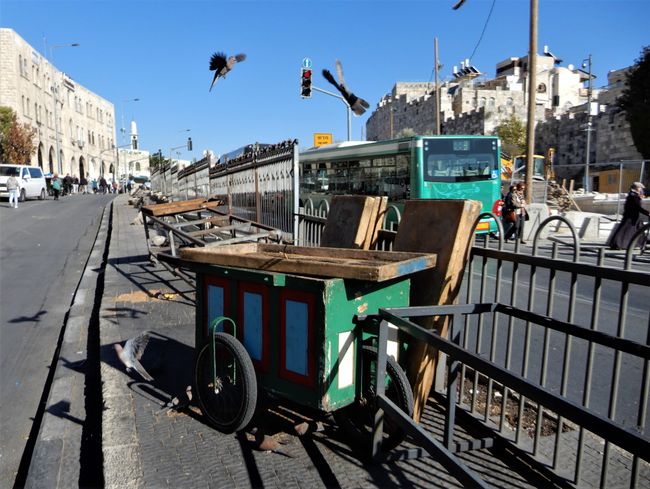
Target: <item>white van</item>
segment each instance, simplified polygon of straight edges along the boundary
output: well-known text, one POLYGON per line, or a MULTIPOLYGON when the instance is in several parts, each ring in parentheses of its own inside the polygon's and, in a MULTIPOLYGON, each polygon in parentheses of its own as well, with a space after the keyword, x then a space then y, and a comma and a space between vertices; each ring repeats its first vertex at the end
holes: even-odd
POLYGON ((22 202, 29 198, 38 198, 41 200, 45 199, 47 192, 46 180, 41 168, 33 166, 6 164, 0 164, 0 197, 8 198, 9 194, 6 183, 9 176, 14 175, 18 181, 20 189, 19 192, 19 200, 22 202))

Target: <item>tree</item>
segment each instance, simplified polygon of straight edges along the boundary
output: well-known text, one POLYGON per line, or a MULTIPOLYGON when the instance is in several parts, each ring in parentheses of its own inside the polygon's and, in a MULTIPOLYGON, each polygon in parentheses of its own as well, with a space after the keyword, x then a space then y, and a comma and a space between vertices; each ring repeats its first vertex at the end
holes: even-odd
POLYGON ((502 143, 502 149, 512 155, 521 154, 526 146, 526 128, 523 122, 515 115, 511 114, 509 118, 503 121, 500 125, 496 127, 494 132, 498 135, 502 143))
POLYGON ((22 124, 18 122, 15 112, 9 107, 0 107, 0 160, 6 163, 23 164, 29 164, 29 160, 36 149, 36 146, 33 139, 36 132, 29 124, 22 124))
POLYGON ((167 163, 172 163, 169 159, 163 157, 161 153, 154 153, 149 156, 149 165, 150 171, 158 170, 167 163))
POLYGON ((641 55, 627 74, 626 87, 617 102, 618 107, 625 111, 626 119, 630 125, 630 129, 633 141, 637 149, 641 154, 644 159, 650 159, 650 139, 647 134, 650 134, 650 46, 643 47, 641 55))

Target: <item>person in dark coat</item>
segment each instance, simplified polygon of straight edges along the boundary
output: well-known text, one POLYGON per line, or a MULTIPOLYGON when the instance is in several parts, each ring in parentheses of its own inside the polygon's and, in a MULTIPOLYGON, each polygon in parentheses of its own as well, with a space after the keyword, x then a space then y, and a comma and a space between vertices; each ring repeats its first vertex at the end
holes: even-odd
MULTIPOLYGON (((642 197, 645 187, 641 182, 634 182, 631 187, 625 201, 622 219, 610 238, 610 249, 627 249, 636 231, 646 225, 640 215, 650 216, 650 212, 642 207, 642 197)), ((645 236, 636 241, 642 247, 645 243, 645 236)))

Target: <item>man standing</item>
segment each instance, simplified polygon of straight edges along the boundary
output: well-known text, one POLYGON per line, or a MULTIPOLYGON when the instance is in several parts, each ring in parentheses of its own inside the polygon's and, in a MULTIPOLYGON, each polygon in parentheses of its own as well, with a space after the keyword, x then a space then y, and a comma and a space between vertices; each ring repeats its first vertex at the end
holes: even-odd
POLYGON ((10 207, 18 208, 18 203, 19 183, 14 174, 13 174, 7 179, 6 186, 7 184, 7 189, 9 193, 9 203, 10 207), (12 206, 12 199, 14 203, 12 206))

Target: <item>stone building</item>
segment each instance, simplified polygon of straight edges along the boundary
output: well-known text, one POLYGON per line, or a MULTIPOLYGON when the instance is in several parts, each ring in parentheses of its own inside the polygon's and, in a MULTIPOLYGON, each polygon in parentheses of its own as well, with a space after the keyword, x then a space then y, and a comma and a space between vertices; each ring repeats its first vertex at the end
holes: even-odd
POLYGON ((111 179, 116 172, 117 153, 114 149, 116 140, 114 107, 112 103, 77 83, 66 74, 58 70, 41 54, 10 28, 0 28, 0 106, 12 107, 21 123, 27 123, 36 130, 35 137, 36 151, 27 163, 39 166, 47 173, 70 174, 80 176, 85 174, 91 178, 102 175, 111 179))
MULTIPOLYGON (((492 134, 502 121, 514 114, 524 123, 527 119, 527 100, 528 56, 509 58, 497 64, 494 78, 488 79, 466 61, 461 64, 460 71, 454 67, 454 80, 443 82, 440 86, 441 133, 446 134, 492 134)), ((552 146, 556 151, 555 163, 567 168, 575 166, 573 174, 578 175, 584 170, 586 143, 587 106, 589 73, 570 65, 566 67, 560 66, 561 61, 545 47, 543 54, 538 55, 536 83, 536 142, 535 153, 545 155, 552 146)), ((366 133, 369 140, 387 139, 400 133, 435 134, 436 99, 433 84, 397 82, 390 93, 382 98, 367 122, 366 133)), ((632 142, 629 126, 615 102, 624 87, 626 69, 608 73, 608 84, 605 89, 592 89, 592 99, 598 107, 592 119, 590 162, 607 162, 642 158, 632 142)))

